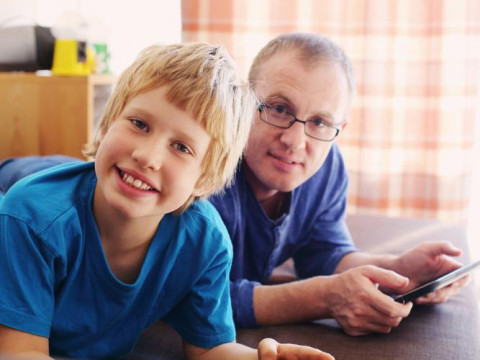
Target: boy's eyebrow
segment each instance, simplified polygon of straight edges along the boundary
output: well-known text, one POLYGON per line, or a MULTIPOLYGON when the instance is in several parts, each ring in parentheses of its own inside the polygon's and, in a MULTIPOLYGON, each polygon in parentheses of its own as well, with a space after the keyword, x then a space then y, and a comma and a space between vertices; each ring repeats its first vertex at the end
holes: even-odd
POLYGON ((124 110, 127 114, 133 113, 132 112, 148 118, 154 117, 155 116, 148 111, 141 108, 130 106, 127 105, 124 110))
MULTIPOLYGON (((126 115, 132 115, 130 116, 138 115, 145 118, 149 120, 153 119, 157 117, 147 110, 145 110, 141 108, 132 106, 130 107, 126 106, 124 112, 125 110, 126 115)), ((180 135, 187 141, 190 143, 194 144, 196 143, 196 139, 195 137, 190 135, 184 131, 182 130, 180 135)))

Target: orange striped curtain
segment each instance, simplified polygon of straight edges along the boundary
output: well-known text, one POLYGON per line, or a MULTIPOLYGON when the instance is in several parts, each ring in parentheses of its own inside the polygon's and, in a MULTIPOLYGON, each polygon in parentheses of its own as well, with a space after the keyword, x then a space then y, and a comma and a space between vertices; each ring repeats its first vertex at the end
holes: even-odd
POLYGON ((343 47, 353 64, 357 82, 357 95, 350 113, 349 124, 338 139, 350 174, 349 213, 380 213, 395 216, 425 217, 456 221, 465 221, 469 204, 472 172, 473 154, 475 127, 479 120, 480 40, 480 0, 207 0, 182 0, 183 41, 197 40, 224 44, 238 62, 242 73, 246 76, 251 61, 259 49, 276 34, 292 31, 317 32, 329 37, 343 47))

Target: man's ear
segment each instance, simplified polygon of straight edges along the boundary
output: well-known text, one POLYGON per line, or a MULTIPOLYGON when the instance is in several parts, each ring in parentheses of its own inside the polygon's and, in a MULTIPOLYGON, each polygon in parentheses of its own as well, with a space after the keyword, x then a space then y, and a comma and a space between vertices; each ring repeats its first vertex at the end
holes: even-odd
POLYGON ((341 130, 343 131, 347 125, 348 124, 348 120, 346 119, 345 118, 341 125, 341 130))

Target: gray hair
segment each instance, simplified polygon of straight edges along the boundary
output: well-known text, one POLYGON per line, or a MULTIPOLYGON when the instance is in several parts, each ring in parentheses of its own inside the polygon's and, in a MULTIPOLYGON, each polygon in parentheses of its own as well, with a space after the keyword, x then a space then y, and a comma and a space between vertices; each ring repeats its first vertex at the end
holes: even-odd
POLYGON ((254 59, 249 72, 249 80, 253 85, 258 78, 260 69, 263 63, 277 53, 286 50, 295 50, 299 51, 299 59, 307 65, 315 65, 322 61, 326 61, 339 64, 343 70, 348 82, 350 93, 350 101, 352 101, 355 95, 355 81, 351 62, 345 54, 342 48, 329 39, 321 35, 313 33, 292 32, 280 35, 273 39, 263 47, 254 59))

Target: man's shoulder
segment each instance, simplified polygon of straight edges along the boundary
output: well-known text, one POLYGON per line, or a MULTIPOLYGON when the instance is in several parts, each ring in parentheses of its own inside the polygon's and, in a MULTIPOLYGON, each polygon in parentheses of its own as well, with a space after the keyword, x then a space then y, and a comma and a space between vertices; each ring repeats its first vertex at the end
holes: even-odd
POLYGON ((300 186, 300 188, 304 188, 315 187, 320 183, 324 183, 328 181, 335 182, 341 182, 348 179, 348 174, 344 162, 343 157, 337 144, 334 143, 326 158, 324 162, 318 171, 309 179, 300 186))
POLYGON ((343 161, 343 158, 337 145, 334 143, 325 161, 320 169, 311 177, 293 191, 293 201, 296 205, 299 201, 303 204, 302 209, 313 209, 314 212, 321 212, 335 205, 343 202, 346 196, 349 180, 348 173, 343 161))
POLYGON ((232 206, 242 197, 246 197, 249 190, 249 187, 245 179, 244 170, 242 166, 240 166, 235 173, 232 183, 225 187, 222 191, 217 194, 210 196, 208 200, 217 208, 227 206, 233 211, 232 206))

